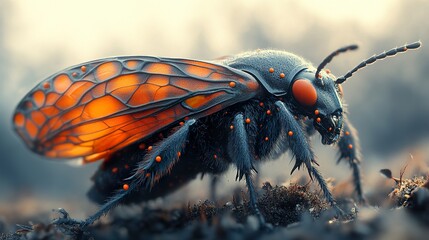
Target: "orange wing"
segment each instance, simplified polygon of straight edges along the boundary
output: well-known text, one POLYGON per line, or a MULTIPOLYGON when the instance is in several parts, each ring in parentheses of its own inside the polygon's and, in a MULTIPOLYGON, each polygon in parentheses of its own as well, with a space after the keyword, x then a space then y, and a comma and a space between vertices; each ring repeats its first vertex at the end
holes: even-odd
POLYGON ((16 109, 13 120, 15 129, 25 142, 34 152, 54 158, 76 158, 81 157, 87 162, 105 158, 111 153, 141 139, 147 138, 152 134, 189 116, 196 118, 206 116, 234 104, 254 97, 259 91, 259 84, 253 77, 246 73, 229 67, 207 62, 183 59, 173 59, 137 56, 135 57, 117 57, 98 60, 71 67, 46 79, 25 96, 16 109))

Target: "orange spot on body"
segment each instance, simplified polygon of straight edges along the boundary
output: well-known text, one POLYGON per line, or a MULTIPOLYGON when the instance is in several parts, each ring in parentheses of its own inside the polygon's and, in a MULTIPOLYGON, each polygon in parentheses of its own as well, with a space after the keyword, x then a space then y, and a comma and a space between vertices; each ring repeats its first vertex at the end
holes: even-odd
POLYGON ((351 132, 347 131, 346 130, 345 135, 349 136, 351 134, 349 133, 351 132))
POLYGON ((160 163, 162 159, 161 156, 156 156, 155 161, 159 163, 159 161, 160 163))
POLYGON ((274 72, 274 68, 269 68, 269 72, 272 73, 274 72))
POLYGON ((181 152, 178 152, 177 155, 177 157, 180 157, 181 156, 181 152))
POLYGON ((248 125, 251 121, 250 118, 246 118, 245 121, 248 125))
POLYGON ((77 73, 75 72, 73 72, 72 75, 73 77, 77 77, 77 73))
POLYGON ((263 101, 262 103, 261 101, 259 104, 260 107, 263 107, 264 105, 263 101))
POLYGON ((294 135, 293 131, 288 131, 288 136, 290 136, 290 137, 294 135))
POLYGON ((184 122, 179 122, 179 125, 182 126, 184 125, 184 122))
POLYGON ((111 172, 112 170, 112 173, 117 173, 118 172, 118 168, 117 167, 113 167, 115 168, 112 168, 111 172))
POLYGON ((331 73, 330 69, 325 69, 325 71, 328 75, 329 74, 331 73))
POLYGON ((353 149, 353 145, 351 144, 349 144, 348 147, 349 149, 353 149))
POLYGON ((49 82, 44 82, 42 86, 43 86, 44 89, 49 89, 51 85, 50 84, 49 82))
POLYGON ((332 131, 332 127, 329 127, 328 130, 330 133, 332 131))
POLYGON ((85 66, 81 66, 81 71, 85 73, 87 69, 87 67, 85 66))
POLYGON ((122 67, 120 63, 118 62, 105 62, 97 67, 94 73, 96 77, 99 81, 104 81, 108 79, 110 79, 119 75, 122 69, 122 67))
POLYGON ((320 123, 321 122, 321 118, 317 117, 319 118, 316 118, 316 122, 320 123))
POLYGON ((267 115, 271 115, 271 110, 267 110, 266 113, 267 115))
POLYGON ((230 87, 234 88, 236 85, 236 83, 234 82, 230 82, 229 85, 230 87))
POLYGON ((319 115, 320 111, 316 109, 315 112, 314 110, 315 115, 319 115))
POLYGON ((128 189, 129 191, 129 185, 127 184, 123 184, 123 190, 127 191, 128 189))
POLYGON ((285 76, 285 74, 284 73, 280 73, 280 78, 284 78, 285 76))
POLYGON ((149 151, 150 151, 154 148, 151 146, 150 146, 146 149, 149 151))
POLYGON ((267 141, 270 139, 267 137, 266 136, 264 140, 267 141))
POLYGON ((212 158, 217 159, 217 155, 216 154, 212 156, 214 157, 212 158))
POLYGON ((233 130, 234 128, 234 126, 232 125, 230 125, 230 129, 233 130))

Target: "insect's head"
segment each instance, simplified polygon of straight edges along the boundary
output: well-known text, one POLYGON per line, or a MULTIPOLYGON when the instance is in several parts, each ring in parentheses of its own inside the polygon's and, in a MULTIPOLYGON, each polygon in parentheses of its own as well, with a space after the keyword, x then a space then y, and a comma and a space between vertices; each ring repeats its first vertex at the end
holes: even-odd
POLYGON ((342 130, 343 120, 343 108, 341 99, 343 94, 341 84, 345 82, 353 73, 371 63, 389 56, 393 56, 398 53, 403 52, 409 49, 415 49, 421 46, 419 41, 414 43, 395 48, 377 55, 375 55, 365 60, 343 76, 336 78, 329 70, 324 68, 333 58, 340 53, 357 49, 357 45, 346 46, 335 51, 325 58, 320 65, 315 70, 307 67, 297 67, 292 76, 291 83, 288 96, 292 97, 292 108, 295 113, 306 116, 313 120, 314 127, 318 130, 322 137, 322 144, 331 144, 336 142, 339 138, 342 130))
POLYGON ((293 80, 289 91, 292 98, 293 111, 297 114, 306 116, 313 121, 314 126, 322 136, 322 144, 331 144, 335 142, 339 139, 342 130, 343 122, 343 107, 341 99, 342 95, 341 85, 335 83, 336 77, 331 74, 329 70, 324 70, 319 72, 317 78, 315 75, 316 69, 305 69, 297 74, 293 80))

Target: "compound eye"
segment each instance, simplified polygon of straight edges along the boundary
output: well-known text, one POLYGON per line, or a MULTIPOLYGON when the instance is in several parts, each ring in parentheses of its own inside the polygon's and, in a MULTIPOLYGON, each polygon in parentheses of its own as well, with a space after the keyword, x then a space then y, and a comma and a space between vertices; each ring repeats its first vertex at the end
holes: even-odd
POLYGON ((315 105, 315 104, 317 100, 317 92, 315 88, 309 80, 303 79, 297 79, 293 84, 292 89, 292 93, 294 97, 301 105, 310 107, 315 105))

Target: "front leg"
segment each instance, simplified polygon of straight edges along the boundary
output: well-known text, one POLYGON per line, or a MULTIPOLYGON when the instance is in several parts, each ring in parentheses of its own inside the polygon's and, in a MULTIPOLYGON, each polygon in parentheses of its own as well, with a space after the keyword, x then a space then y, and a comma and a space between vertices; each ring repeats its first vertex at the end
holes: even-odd
POLYGON ((352 125, 346 117, 344 123, 343 130, 344 128, 344 133, 338 143, 339 157, 336 163, 339 163, 343 159, 347 159, 353 172, 353 179, 357 195, 360 202, 365 202, 365 198, 363 196, 361 179, 360 168, 360 158, 361 160, 360 146, 357 131, 352 125))
POLYGON ((265 221, 258 208, 257 203, 255 188, 251 178, 252 170, 256 171, 253 164, 254 160, 253 154, 251 153, 249 144, 248 140, 248 136, 245 127, 245 121, 243 115, 240 113, 234 117, 233 124, 234 128, 231 132, 229 136, 228 154, 237 167, 237 177, 240 181, 244 175, 245 176, 246 184, 248 188, 250 201, 250 207, 260 222, 261 226, 265 226, 265 221))
MULTIPOLYGON (((344 118, 343 129, 343 135, 336 146, 337 146, 339 153, 339 157, 337 161, 337 164, 344 159, 348 160, 353 176, 353 185, 354 183, 356 193, 360 202, 364 203, 365 199, 363 196, 360 169, 360 158, 361 160, 360 146, 357 131, 352 125, 347 118, 344 118)), ((313 135, 316 131, 310 119, 305 122, 306 131, 309 136, 313 135)))
POLYGON ((296 120, 293 115, 286 107, 284 103, 280 101, 278 101, 275 103, 278 108, 279 114, 283 127, 284 135, 287 139, 289 148, 290 148, 295 158, 295 164, 293 168, 291 174, 296 169, 303 165, 305 165, 310 175, 311 179, 316 178, 316 180, 320 186, 323 193, 326 199, 337 212, 340 216, 344 212, 338 207, 334 198, 332 194, 328 188, 327 184, 323 177, 318 170, 312 163, 319 164, 315 161, 315 157, 308 140, 300 125, 296 120))

